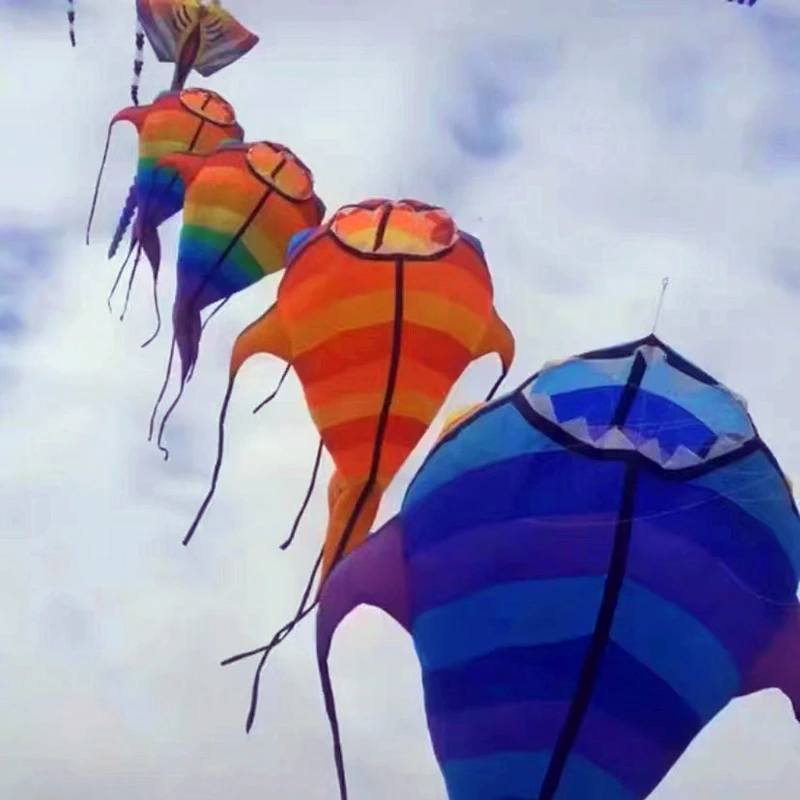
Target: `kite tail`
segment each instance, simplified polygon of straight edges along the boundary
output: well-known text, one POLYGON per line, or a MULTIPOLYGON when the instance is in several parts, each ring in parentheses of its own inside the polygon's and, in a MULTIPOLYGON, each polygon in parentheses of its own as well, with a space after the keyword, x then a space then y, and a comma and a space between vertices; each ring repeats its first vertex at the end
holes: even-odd
POLYGON ((403 530, 399 519, 395 517, 370 537, 366 543, 336 568, 320 593, 318 614, 316 620, 316 640, 317 660, 324 700, 334 746, 334 756, 341 800, 348 800, 343 753, 328 660, 334 635, 341 622, 356 608, 366 604, 382 610, 410 633, 408 593, 403 541, 403 530))
POLYGON ((165 377, 153 408, 149 424, 148 441, 152 441, 154 430, 155 420, 157 412, 166 392, 171 374, 176 346, 175 338, 173 335, 165 377))
POLYGON ((74 0, 67 0, 67 16, 69 28, 69 36, 72 47, 76 46, 75 30, 74 27, 75 15, 74 0))
MULTIPOLYGON (((184 546, 188 545, 214 496, 221 468, 224 451, 224 440, 225 424, 235 379, 235 372, 230 375, 228 386, 223 400, 218 419, 218 434, 216 459, 208 492, 182 542, 184 546)), ((278 393, 291 367, 287 366, 282 375, 276 388, 268 400, 273 399, 278 393)))
POLYGON ((169 456, 169 452, 167 448, 162 445, 162 441, 164 434, 167 422, 179 403, 183 395, 186 384, 186 378, 182 376, 178 393, 172 403, 167 410, 162 418, 157 439, 157 447, 164 455, 164 461, 168 460, 169 456))
POLYGON ((220 663, 223 667, 249 657, 261 653, 262 657, 256 670, 251 691, 251 702, 246 725, 246 733, 250 732, 254 722, 258 702, 260 677, 270 653, 292 632, 294 628, 314 610, 320 602, 317 598, 311 605, 306 606, 322 562, 323 554, 321 550, 303 594, 295 616, 280 629, 275 634, 267 646, 233 656, 220 663))
POLYGON ((135 181, 130 188, 114 234, 108 252, 108 258, 111 259, 115 256, 121 242, 124 237, 126 232, 130 225, 137 207, 137 190, 135 181))
POLYGON ((196 514, 182 542, 184 546, 188 545, 214 496, 221 468, 224 451, 224 438, 225 422, 233 390, 235 375, 231 375, 223 400, 218 419, 218 434, 216 459, 208 492, 196 514))
POLYGON ((252 413, 254 414, 258 413, 261 409, 272 401, 278 393, 291 368, 291 364, 287 364, 275 390, 262 401, 254 408, 252 413))
POLYGON ((141 245, 137 250, 132 267, 127 288, 125 300, 122 312, 120 316, 120 321, 123 321, 128 308, 133 284, 140 259, 142 250, 141 245))
POLYGON ((156 339, 160 331, 162 322, 158 298, 158 278, 160 270, 160 262, 161 252, 160 241, 157 230, 150 225, 140 224, 138 236, 151 267, 153 282, 153 287, 152 291, 154 308, 156 317, 156 327, 154 333, 140 346, 146 347, 156 339))
MULTIPOLYGON (((289 537, 280 545, 280 549, 285 551, 291 544, 296 534, 303 516, 309 503, 314 490, 321 462, 321 458, 323 450, 323 442, 320 438, 314 465, 312 472, 312 477, 302 504, 291 529, 289 537)), ((288 372, 288 367, 284 375, 288 372)))
POLYGON ((319 675, 322 688, 324 703, 333 742, 334 752, 334 760, 339 788, 340 800, 348 800, 348 794, 344 759, 339 722, 335 702, 335 698, 327 659, 318 657, 318 663, 319 675))
POLYGON ((133 74, 131 86, 131 98, 135 106, 139 106, 139 89, 140 81, 144 60, 144 46, 145 36, 141 22, 137 17, 137 24, 135 36, 135 55, 133 67, 133 74))
POLYGON ((132 241, 127 254, 118 272, 107 299, 107 305, 110 313, 112 312, 111 301, 124 272, 130 258, 133 253, 135 246, 135 242, 132 241))
POLYGON ((106 164, 110 146, 110 141, 113 127, 116 121, 114 118, 109 125, 107 136, 100 167, 97 178, 91 205, 89 218, 87 224, 85 242, 88 246, 90 243, 90 232, 96 208, 102 177, 106 164))

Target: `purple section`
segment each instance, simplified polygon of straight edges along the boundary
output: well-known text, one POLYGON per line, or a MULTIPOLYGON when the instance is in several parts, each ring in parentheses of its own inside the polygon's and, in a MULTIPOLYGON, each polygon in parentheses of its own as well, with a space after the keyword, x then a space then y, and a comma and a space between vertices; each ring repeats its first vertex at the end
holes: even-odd
POLYGON ((484 587, 508 581, 599 575, 604 574, 608 568, 617 518, 581 516, 573 519, 560 515, 554 520, 522 519, 477 527, 420 550, 409 559, 408 566, 411 591, 412 618, 425 611, 472 593, 484 587))
POLYGON ((153 226, 145 223, 136 225, 136 231, 135 235, 141 242, 145 254, 151 266, 154 281, 156 281, 159 273, 161 256, 161 249, 160 240, 157 229, 153 226))
MULTIPOLYGON (((450 760, 476 758, 500 752, 551 750, 554 746, 564 723, 570 701, 528 701, 477 708, 447 715, 429 716, 428 725, 437 758, 442 765, 450 760)), ((628 789, 638 796, 645 797, 663 778, 680 754, 665 751, 629 725, 591 708, 583 720, 574 751, 615 777, 628 789)))
POLYGON ((788 698, 792 704, 796 719, 800 722, 800 607, 796 604, 783 609, 783 623, 777 631, 763 654, 746 677, 742 694, 748 694, 768 688, 779 688, 788 698))
POLYGON ((408 631, 409 627, 405 567, 403 556, 403 534, 400 522, 395 517, 381 529, 368 538, 366 542, 341 561, 329 575, 321 590, 317 618, 317 656, 320 663, 326 661, 334 631, 341 621, 359 605, 366 604, 382 609, 408 631))
POLYGON ((729 652, 743 673, 747 671, 779 623, 780 608, 759 598, 740 583, 722 561, 686 539, 666 532, 653 522, 637 520, 634 525, 627 571, 628 577, 695 616, 719 641, 729 652))
POLYGON ((192 306, 178 297, 173 307, 173 331, 181 363, 181 379, 184 383, 197 360, 202 329, 202 323, 200 313, 200 307, 196 305, 192 306))

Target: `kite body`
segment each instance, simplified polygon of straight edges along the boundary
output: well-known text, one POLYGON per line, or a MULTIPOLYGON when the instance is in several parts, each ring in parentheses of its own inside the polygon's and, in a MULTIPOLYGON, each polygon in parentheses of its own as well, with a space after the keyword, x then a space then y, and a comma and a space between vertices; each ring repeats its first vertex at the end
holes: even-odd
POLYGON ((177 290, 173 313, 174 334, 181 360, 181 375, 184 382, 197 359, 201 327, 200 311, 212 303, 229 298, 267 275, 282 269, 289 241, 297 232, 319 224, 324 217, 325 205, 315 193, 312 173, 304 163, 285 146, 268 142, 226 146, 206 156, 184 154, 167 156, 157 163, 159 167, 177 170, 185 187, 183 222, 179 240, 177 270, 177 290))
POLYGON ((183 87, 190 71, 194 69, 204 77, 209 77, 221 69, 233 63, 251 50, 260 39, 241 24, 217 2, 207 3, 200 0, 137 0, 137 14, 139 22, 159 61, 176 64, 171 90, 178 90, 183 87))
POLYGON ((155 281, 158 277, 161 253, 158 227, 182 209, 184 195, 184 184, 176 170, 158 162, 165 156, 176 153, 207 154, 224 144, 243 141, 244 133, 237 121, 232 106, 217 93, 206 89, 190 89, 179 92, 162 93, 151 105, 129 107, 115 115, 111 122, 128 121, 136 126, 138 134, 138 161, 136 175, 109 250, 109 259, 114 255, 133 217, 131 249, 140 243, 150 263, 155 281))
MULTIPOLYGON (((695 737, 734 697, 775 686, 789 697, 800 720, 800 616, 797 593, 800 570, 800 521, 786 481, 738 397, 652 336, 644 340, 587 354, 541 370, 512 394, 473 410, 446 431, 411 483, 398 516, 337 567, 321 592, 318 619, 318 650, 329 715, 336 724, 326 660, 335 627, 351 609, 364 602, 384 609, 411 633, 421 665, 428 727, 451 800, 586 800, 641 800, 650 794, 695 737)), ((344 797, 344 774, 337 738, 337 764, 344 797)))
POLYGON ((334 562, 363 542, 375 517, 382 494, 428 428, 464 369, 482 355, 497 351, 506 371, 515 352, 513 336, 494 310, 492 281, 478 241, 458 230, 446 211, 413 201, 373 200, 340 209, 326 225, 300 235, 291 248, 286 272, 278 289, 276 305, 241 334, 234 348, 231 371, 234 376, 246 359, 259 352, 275 354, 293 367, 302 386, 310 414, 336 467, 329 488, 329 521, 322 564, 323 579, 334 562))

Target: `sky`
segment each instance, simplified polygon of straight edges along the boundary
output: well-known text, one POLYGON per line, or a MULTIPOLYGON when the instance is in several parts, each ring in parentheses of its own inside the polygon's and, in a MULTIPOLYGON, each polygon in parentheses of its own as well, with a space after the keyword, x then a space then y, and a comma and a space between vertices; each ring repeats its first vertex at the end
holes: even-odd
MULTIPOLYGON (((330 741, 315 664, 312 624, 301 627, 275 652, 264 673, 259 714, 250 736, 244 733, 253 663, 219 667, 221 659, 264 643, 293 613, 325 529, 327 462, 295 546, 279 551, 307 487, 317 441, 295 377, 257 418, 249 412, 281 376, 281 362, 254 358, 240 374, 229 418, 226 456, 217 496, 189 549, 180 541, 208 486, 216 442, 216 420, 233 340, 275 297, 274 275, 233 299, 206 332, 195 377, 168 428, 169 462, 147 440, 147 421, 165 369, 170 331, 142 351, 154 324, 148 277, 141 269, 125 322, 105 307, 116 269, 105 253, 135 165, 135 131, 122 125, 115 133, 89 248, 83 243, 86 221, 109 118, 127 103, 134 49, 133 3, 75 0, 78 48, 70 49, 63 0, 0 0, 0 36, 7 56, 0 93, 6 122, 0 131, 0 590, 0 796, 20 800, 121 800, 266 796, 327 800, 337 795, 330 741)), ((746 398, 757 426, 790 477, 800 478, 797 355, 800 260, 797 213, 800 184, 800 9, 794 0, 760 0, 753 9, 718 0, 499 0, 491 5, 477 0, 228 0, 226 6, 261 37, 260 45, 234 66, 192 85, 211 86, 232 102, 249 138, 287 143, 311 167, 328 210, 372 196, 410 196, 448 208, 462 228, 482 238, 494 278, 497 308, 516 333, 518 353, 506 386, 512 388, 548 361, 649 334, 663 277, 670 281, 658 327, 660 337, 746 398)), ((446 793, 427 738, 418 668, 410 639, 389 619, 362 607, 341 626, 330 657, 352 798, 444 800, 446 793)), ((769 692, 735 701, 703 732, 656 791, 651 800, 795 798, 800 780, 800 731, 783 696, 769 692)), ((481 398, 499 373, 496 358, 471 366, 448 400, 444 413, 481 398)), ((162 309, 170 308, 179 218, 163 226, 162 309)), ((378 519, 391 516, 438 428, 438 422, 397 478, 378 519)), ((145 102, 167 85, 172 73, 147 50, 140 94, 145 102)))

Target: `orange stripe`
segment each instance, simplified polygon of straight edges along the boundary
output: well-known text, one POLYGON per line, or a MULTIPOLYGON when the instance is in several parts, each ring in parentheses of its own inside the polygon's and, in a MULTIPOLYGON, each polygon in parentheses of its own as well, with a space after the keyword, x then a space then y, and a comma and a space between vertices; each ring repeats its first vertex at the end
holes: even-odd
MULTIPOLYGON (((377 417, 373 417, 340 424, 322 432, 321 436, 340 472, 350 479, 360 476, 366 477, 371 466, 378 421, 377 417)), ((390 415, 387 423, 380 456, 381 474, 391 476, 393 470, 401 465, 424 435, 428 426, 414 419, 390 415)))
MULTIPOLYGON (((287 318, 316 313, 335 303, 372 292, 393 291, 395 286, 395 262, 366 259, 347 253, 334 243, 330 235, 325 235, 312 244, 294 263, 279 289, 281 304, 286 310, 287 318)), ((420 262, 406 260, 404 270, 404 288, 406 292, 430 292, 466 307, 476 313, 489 314, 492 300, 492 288, 487 273, 476 257, 454 259, 451 253, 446 259, 420 262)))
MULTIPOLYGON (((385 360, 388 366, 393 341, 394 323, 386 323, 353 331, 347 331, 332 337, 317 347, 293 359, 293 365, 303 385, 309 385, 319 380, 325 380, 340 372, 367 362, 385 360)), ((455 382, 472 359, 471 351, 446 333, 404 322, 402 328, 401 360, 409 359, 450 378, 451 382, 455 382)))
POLYGON ((487 308, 492 302, 492 289, 490 281, 482 275, 477 275, 462 263, 449 256, 438 261, 426 262, 406 261, 404 268, 404 284, 407 292, 431 292, 463 306, 476 313, 487 314, 487 308))
MULTIPOLYGON (((368 328, 343 333, 332 337, 313 350, 293 359, 293 365, 300 381, 304 385, 330 378, 339 372, 370 362, 382 360, 387 364, 392 345, 394 324, 390 322, 368 328)), ((291 335, 291 327, 286 317, 282 314, 283 321, 291 335)))
MULTIPOLYGON (((306 401, 310 408, 322 406, 330 399, 353 391, 366 392, 385 389, 389 366, 388 359, 383 358, 358 365, 336 373, 328 378, 303 384, 306 401)), ((410 359, 401 358, 398 366, 397 385, 403 387, 404 391, 424 393, 433 398, 446 397, 452 387, 452 383, 449 378, 410 359)))
MULTIPOLYGON (((308 403, 310 412, 318 429, 325 430, 336 425, 362 418, 375 417, 379 414, 385 399, 385 388, 381 387, 376 391, 365 393, 352 392, 329 399, 327 403, 314 405, 308 403)), ((416 419, 426 425, 434 418, 441 404, 439 397, 430 397, 425 393, 405 391, 398 388, 392 399, 391 412, 409 418, 416 419)))
MULTIPOLYGON (((391 290, 356 296, 332 304, 316 313, 308 313, 291 328, 294 354, 298 356, 323 344, 331 335, 361 328, 365 329, 393 320, 396 309, 395 291, 391 290)), ((404 322, 445 332, 471 351, 475 350, 488 321, 486 315, 479 315, 432 292, 403 292, 403 314, 404 322)), ((487 295, 486 311, 491 312, 490 300, 487 295)))
POLYGON ((213 213, 213 209, 220 207, 244 219, 251 213, 268 188, 251 175, 243 163, 237 167, 217 166, 210 160, 201 170, 196 179, 191 185, 187 194, 186 205, 208 209, 208 213, 213 213))

